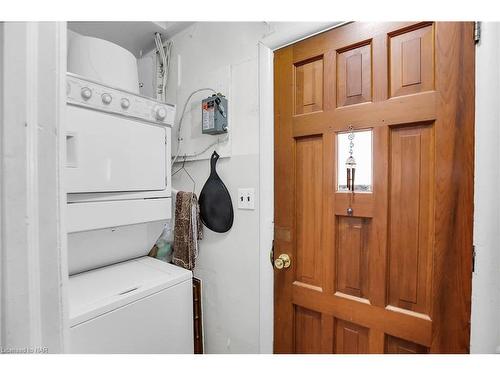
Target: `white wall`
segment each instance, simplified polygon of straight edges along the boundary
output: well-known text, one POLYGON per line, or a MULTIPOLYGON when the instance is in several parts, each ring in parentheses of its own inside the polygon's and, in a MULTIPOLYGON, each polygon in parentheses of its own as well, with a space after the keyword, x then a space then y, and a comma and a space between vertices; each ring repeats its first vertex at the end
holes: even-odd
MULTIPOLYGON (((230 66, 231 77, 229 111, 231 115, 229 124, 232 140, 232 157, 219 160, 218 172, 230 192, 234 205, 237 201, 237 188, 242 187, 252 187, 256 189, 256 202, 259 198, 259 161, 258 52, 258 41, 266 31, 266 25, 262 23, 198 23, 174 37, 173 63, 169 88, 169 99, 181 108, 188 94, 199 87, 182 85, 178 88, 177 81, 178 72, 177 61, 180 54, 182 81, 192 85, 190 77, 211 74, 220 68, 230 66)), ((235 210, 234 226, 227 234, 218 234, 205 229, 195 275, 203 280, 203 300, 205 347, 206 353, 259 353, 259 209, 258 204, 255 211, 235 210)), ((209 174, 209 161, 190 162, 187 167, 196 180, 198 195, 209 174)), ((191 190, 189 180, 180 173, 172 182, 176 189, 191 190)), ((209 96, 208 92, 195 97, 193 102, 199 106, 199 99, 209 96)), ((182 126, 191 126, 189 121, 182 126)))
POLYGON ((475 271, 473 275, 472 309, 471 326, 471 353, 500 353, 500 201, 499 197, 500 173, 500 23, 482 23, 481 41, 476 50, 476 101, 475 148, 474 241, 476 253, 475 271))

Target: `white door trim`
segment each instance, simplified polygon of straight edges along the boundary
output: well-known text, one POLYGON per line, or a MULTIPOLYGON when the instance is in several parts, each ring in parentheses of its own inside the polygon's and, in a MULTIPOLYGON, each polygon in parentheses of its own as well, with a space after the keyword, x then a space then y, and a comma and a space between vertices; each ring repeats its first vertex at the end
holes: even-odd
POLYGON ((273 50, 259 42, 259 161, 259 226, 259 241, 260 257, 259 278, 260 284, 259 319, 260 337, 259 348, 260 353, 273 353, 273 310, 274 304, 273 281, 274 276, 269 254, 271 250, 274 234, 274 156, 273 85, 273 50))

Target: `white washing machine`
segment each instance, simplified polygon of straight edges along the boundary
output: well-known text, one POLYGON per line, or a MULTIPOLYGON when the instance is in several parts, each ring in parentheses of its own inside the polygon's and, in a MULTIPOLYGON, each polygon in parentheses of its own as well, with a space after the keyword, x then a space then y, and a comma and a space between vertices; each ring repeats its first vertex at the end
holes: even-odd
POLYGON ((69 287, 70 305, 70 353, 173 353, 184 354, 193 352, 192 287, 192 277, 191 272, 167 263, 148 257, 136 259, 81 273, 70 277, 69 287))
POLYGON ((67 82, 66 141, 66 168, 68 251, 70 323, 70 353, 193 353, 192 278, 191 272, 146 256, 160 235, 167 220, 171 219, 170 133, 175 114, 175 107, 161 102, 68 73, 67 82))

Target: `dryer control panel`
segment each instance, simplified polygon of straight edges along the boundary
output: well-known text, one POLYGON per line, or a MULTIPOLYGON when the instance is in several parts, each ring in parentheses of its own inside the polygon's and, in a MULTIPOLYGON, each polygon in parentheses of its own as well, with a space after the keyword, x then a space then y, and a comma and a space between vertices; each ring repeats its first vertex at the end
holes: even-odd
POLYGON ((175 118, 175 106, 133 93, 108 86, 104 84, 92 81, 80 76, 71 73, 67 73, 66 91, 68 104, 75 105, 92 109, 142 120, 168 126, 172 126, 175 118))

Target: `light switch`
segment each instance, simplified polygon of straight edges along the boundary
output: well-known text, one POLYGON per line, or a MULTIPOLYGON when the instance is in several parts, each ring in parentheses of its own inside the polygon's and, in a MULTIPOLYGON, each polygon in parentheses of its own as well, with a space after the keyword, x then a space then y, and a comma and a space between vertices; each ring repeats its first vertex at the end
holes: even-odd
POLYGON ((253 188, 242 188, 238 189, 238 209, 250 210, 254 210, 255 208, 255 189, 253 188))
POLYGON ((245 191, 246 189, 239 188, 238 191, 238 209, 245 209, 246 207, 245 195, 245 191))
POLYGON ((255 192, 254 188, 248 188, 247 191, 246 200, 247 198, 247 206, 246 208, 250 210, 254 210, 255 208, 255 192))

